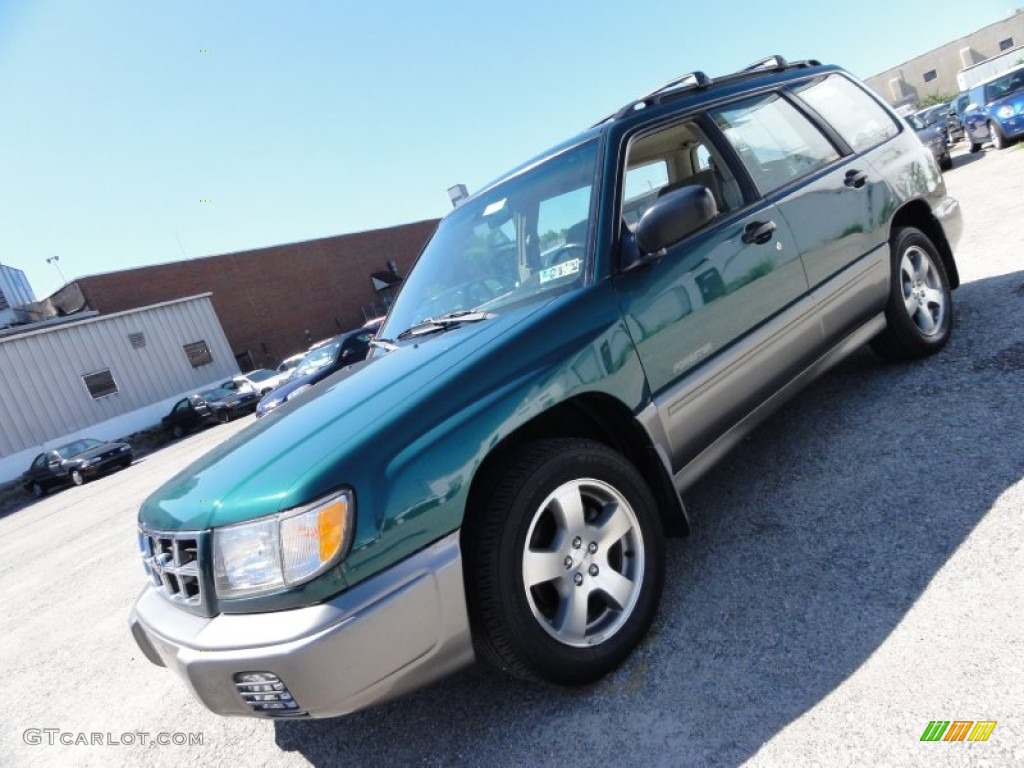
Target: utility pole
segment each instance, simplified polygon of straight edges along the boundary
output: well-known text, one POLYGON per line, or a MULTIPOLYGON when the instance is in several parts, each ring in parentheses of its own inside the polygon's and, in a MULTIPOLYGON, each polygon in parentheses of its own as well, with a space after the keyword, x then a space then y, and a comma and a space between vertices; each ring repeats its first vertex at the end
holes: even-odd
POLYGON ((67 281, 63 274, 62 270, 60 269, 59 264, 60 257, 57 255, 53 255, 53 256, 46 258, 47 263, 52 264, 57 270, 62 282, 62 287, 67 284, 67 281))

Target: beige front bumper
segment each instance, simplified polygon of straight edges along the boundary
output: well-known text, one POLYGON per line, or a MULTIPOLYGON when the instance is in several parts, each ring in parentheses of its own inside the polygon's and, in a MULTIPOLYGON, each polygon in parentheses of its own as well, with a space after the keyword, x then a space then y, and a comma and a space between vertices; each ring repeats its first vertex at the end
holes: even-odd
POLYGON ((465 600, 457 532, 324 604, 286 611, 256 614, 222 614, 212 618, 199 617, 178 609, 148 585, 140 596, 130 618, 131 630, 141 650, 153 662, 173 669, 186 680, 198 698, 211 710, 222 715, 272 716, 252 711, 235 687, 235 675, 244 672, 271 672, 283 681, 303 712, 314 718, 344 715, 432 682, 474 661, 465 600))

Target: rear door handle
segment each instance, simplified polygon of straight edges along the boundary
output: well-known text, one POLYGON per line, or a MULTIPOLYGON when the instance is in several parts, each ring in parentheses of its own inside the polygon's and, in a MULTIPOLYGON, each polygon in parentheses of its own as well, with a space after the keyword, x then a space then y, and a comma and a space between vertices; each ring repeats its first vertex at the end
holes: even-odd
POLYGON ((741 238, 744 243, 751 244, 763 244, 769 242, 772 238, 777 226, 774 221, 762 222, 755 221, 750 223, 745 227, 741 238))
POLYGON ((844 184, 847 186, 853 188, 861 188, 867 183, 867 175, 865 172, 857 170, 850 170, 845 173, 844 184))

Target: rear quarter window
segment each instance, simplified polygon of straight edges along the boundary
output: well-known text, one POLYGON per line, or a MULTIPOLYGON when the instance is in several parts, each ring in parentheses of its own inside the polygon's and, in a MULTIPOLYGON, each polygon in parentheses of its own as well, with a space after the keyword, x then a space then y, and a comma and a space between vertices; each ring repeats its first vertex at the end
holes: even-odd
POLYGON ((869 94, 842 75, 834 74, 795 88, 794 92, 816 112, 823 117, 855 152, 864 151, 880 144, 899 133, 899 126, 890 114, 869 94))

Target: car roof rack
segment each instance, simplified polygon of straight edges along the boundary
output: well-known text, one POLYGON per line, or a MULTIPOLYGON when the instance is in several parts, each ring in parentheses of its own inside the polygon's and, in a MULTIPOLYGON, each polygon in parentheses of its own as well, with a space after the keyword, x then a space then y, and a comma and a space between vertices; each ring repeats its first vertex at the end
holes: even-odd
POLYGON ((736 72, 715 78, 711 78, 702 71, 695 71, 676 78, 643 96, 630 102, 618 110, 604 117, 591 127, 595 127, 609 121, 614 122, 636 111, 662 103, 690 91, 708 89, 715 85, 732 82, 762 75, 768 72, 778 72, 821 65, 818 60, 810 59, 790 62, 780 55, 772 55, 759 60, 736 72))

